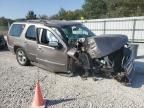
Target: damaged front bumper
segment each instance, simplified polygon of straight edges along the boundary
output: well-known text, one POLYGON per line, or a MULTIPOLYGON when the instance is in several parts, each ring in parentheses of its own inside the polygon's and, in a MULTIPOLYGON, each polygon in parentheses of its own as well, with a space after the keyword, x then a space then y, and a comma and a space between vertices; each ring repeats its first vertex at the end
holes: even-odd
POLYGON ((132 51, 134 51, 131 47, 127 48, 131 51, 128 58, 125 62, 124 64, 123 62, 123 66, 122 66, 130 82, 131 82, 134 76, 135 71, 134 60, 135 58, 133 54, 134 52, 132 51))

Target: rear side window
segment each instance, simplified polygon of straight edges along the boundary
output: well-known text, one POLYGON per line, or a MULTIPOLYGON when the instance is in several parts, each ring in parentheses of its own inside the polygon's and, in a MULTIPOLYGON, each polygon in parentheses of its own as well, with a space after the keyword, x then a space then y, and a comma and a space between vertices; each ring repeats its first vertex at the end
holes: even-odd
POLYGON ((34 25, 30 26, 27 30, 26 34, 26 38, 32 40, 36 40, 36 30, 34 25))
POLYGON ((24 29, 25 25, 23 24, 13 24, 10 31, 9 35, 16 37, 20 37, 20 36, 24 29))

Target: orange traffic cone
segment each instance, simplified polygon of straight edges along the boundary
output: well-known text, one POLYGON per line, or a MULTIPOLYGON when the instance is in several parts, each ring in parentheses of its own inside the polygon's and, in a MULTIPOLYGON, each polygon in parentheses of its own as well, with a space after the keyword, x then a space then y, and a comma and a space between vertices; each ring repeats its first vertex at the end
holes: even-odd
POLYGON ((45 102, 42 95, 41 88, 39 82, 39 81, 36 83, 35 94, 33 99, 32 108, 44 106, 45 102))

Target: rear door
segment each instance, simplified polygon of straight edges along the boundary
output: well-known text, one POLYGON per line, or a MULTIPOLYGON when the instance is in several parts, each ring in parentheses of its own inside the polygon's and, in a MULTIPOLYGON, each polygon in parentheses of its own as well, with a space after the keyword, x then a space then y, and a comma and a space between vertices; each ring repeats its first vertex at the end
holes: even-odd
POLYGON ((38 53, 37 58, 38 62, 47 68, 48 70, 56 72, 66 72, 67 70, 67 50, 66 46, 57 34, 49 28, 39 28, 37 29, 42 29, 38 31, 42 31, 42 32, 39 39, 40 40, 38 46, 38 53), (50 45, 50 43, 53 43, 51 42, 56 42, 60 44, 61 44, 62 47, 61 48, 57 48, 50 45))
POLYGON ((25 48, 28 58, 32 61, 35 61, 36 62, 37 48, 37 40, 36 42, 37 38, 37 35, 35 25, 30 25, 30 27, 29 25, 25 34, 25 42, 24 40, 25 48))

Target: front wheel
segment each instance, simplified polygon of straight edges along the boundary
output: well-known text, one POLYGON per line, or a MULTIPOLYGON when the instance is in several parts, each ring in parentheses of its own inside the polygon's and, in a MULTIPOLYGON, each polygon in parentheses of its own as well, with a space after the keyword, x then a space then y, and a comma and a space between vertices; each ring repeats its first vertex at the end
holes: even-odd
POLYGON ((26 55, 26 54, 22 48, 18 48, 16 52, 16 58, 19 64, 23 66, 26 66, 30 64, 30 62, 26 55))

